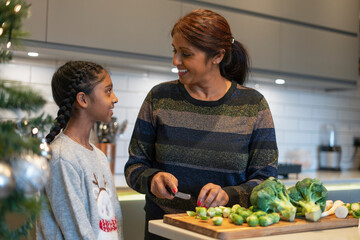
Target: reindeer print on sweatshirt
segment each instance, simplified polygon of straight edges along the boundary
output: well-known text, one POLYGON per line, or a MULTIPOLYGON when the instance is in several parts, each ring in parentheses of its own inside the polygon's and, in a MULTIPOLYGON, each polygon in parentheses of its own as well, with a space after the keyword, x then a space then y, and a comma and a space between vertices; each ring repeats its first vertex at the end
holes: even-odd
POLYGON ((112 193, 109 189, 105 188, 107 183, 103 174, 104 183, 103 187, 101 187, 97 177, 94 172, 94 178, 93 183, 97 186, 93 190, 94 196, 96 200, 98 209, 98 213, 100 217, 99 226, 100 230, 97 239, 100 240, 107 240, 118 239, 117 228, 117 220, 115 216, 115 212, 113 208, 111 200, 112 193))

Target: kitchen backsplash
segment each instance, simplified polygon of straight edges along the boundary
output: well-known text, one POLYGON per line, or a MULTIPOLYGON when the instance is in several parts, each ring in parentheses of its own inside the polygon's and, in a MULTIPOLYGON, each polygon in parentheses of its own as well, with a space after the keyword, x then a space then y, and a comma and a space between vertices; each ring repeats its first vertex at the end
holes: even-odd
MULTIPOLYGON (((360 137, 360 87, 352 90, 333 92, 327 92, 309 89, 292 88, 285 85, 272 85, 252 82, 251 78, 247 86, 255 88, 265 96, 270 106, 274 119, 279 150, 279 163, 301 163, 303 170, 317 170, 317 148, 320 143, 320 129, 323 124, 332 124, 336 127, 338 144, 342 147, 341 169, 349 169, 355 166, 352 159, 354 152, 353 141, 355 137, 360 137)), ((126 119, 129 123, 125 132, 117 141, 115 172, 119 174, 123 173, 123 168, 128 158, 128 145, 139 109, 148 91, 155 85, 164 81, 172 80, 177 78, 177 74, 162 74, 154 72, 129 69, 108 68, 112 77, 115 93, 119 100, 115 106, 114 115, 120 123, 126 119)), ((41 93, 48 102, 43 110, 55 117, 57 111, 57 107, 52 98, 50 82, 52 75, 58 66, 62 64, 54 61, 39 61, 20 59, 8 64, 0 64, 0 79, 18 81, 23 84, 27 84, 41 93)), ((1 111, 1 118, 16 119, 16 115, 7 111, 1 111)))

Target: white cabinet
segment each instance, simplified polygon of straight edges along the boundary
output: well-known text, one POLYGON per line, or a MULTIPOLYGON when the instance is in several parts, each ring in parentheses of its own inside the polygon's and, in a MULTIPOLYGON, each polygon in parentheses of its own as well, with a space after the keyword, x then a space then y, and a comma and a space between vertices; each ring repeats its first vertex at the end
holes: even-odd
POLYGON ((314 29, 301 26, 296 26, 283 23, 281 25, 281 34, 280 41, 281 45, 280 52, 280 71, 289 72, 299 74, 327 77, 341 81, 353 81, 357 79, 358 71, 357 65, 358 53, 357 49, 358 43, 358 39, 354 37, 332 32, 321 31, 314 29))
POLYGON ((112 50, 161 56, 171 56, 171 45, 170 30, 174 23, 181 16, 180 7, 180 3, 166 0, 153 0, 149 1, 135 0, 105 0, 101 1, 95 0, 49 0, 47 41, 57 43, 94 48, 112 50))
POLYGON ((24 22, 23 27, 25 31, 29 32, 30 35, 26 37, 27 39, 41 41, 46 41, 46 34, 47 12, 47 0, 27 0, 26 3, 31 4, 30 9, 30 14, 28 18, 24 20, 24 22))
MULTIPOLYGON (((232 8, 237 10, 243 14, 254 15, 261 17, 277 18, 286 21, 291 20, 297 22, 305 23, 356 33, 358 32, 358 13, 359 9, 358 4, 358 0, 292 0, 230 0, 223 1, 213 0, 198 0, 198 2, 209 3, 208 7, 224 6, 226 8, 232 8)), ((207 7, 205 4, 202 8, 207 7)))
MULTIPOLYGON (((354 87, 357 81, 358 43, 358 13, 359 5, 358 0, 347 0, 345 5, 344 0, 229 0, 225 1, 209 0, 186 1, 181 0, 30 0, 32 13, 30 20, 25 21, 25 29, 32 33, 29 39, 66 48, 68 46, 75 50, 83 47, 87 50, 95 49, 97 53, 109 57, 109 52, 119 53, 108 61, 117 61, 119 54, 128 54, 134 59, 161 59, 162 63, 171 64, 172 51, 170 31, 177 19, 196 8, 206 8, 211 9, 223 15, 229 22, 235 39, 243 43, 249 52, 253 73, 274 77, 284 75, 293 77, 294 81, 306 80, 306 86, 311 86, 311 81, 320 81, 320 85, 326 85, 326 79, 336 85, 354 87)), ((124 59, 132 64, 130 60, 124 59)))

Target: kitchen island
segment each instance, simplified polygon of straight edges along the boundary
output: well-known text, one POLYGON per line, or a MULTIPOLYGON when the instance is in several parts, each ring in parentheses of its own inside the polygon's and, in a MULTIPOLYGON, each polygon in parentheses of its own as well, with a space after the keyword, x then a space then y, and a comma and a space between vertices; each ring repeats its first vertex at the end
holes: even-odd
MULTIPOLYGON (((356 227, 349 227, 347 228, 340 228, 328 230, 312 231, 297 233, 285 234, 269 236, 248 238, 241 238, 241 240, 300 240, 308 239, 315 240, 353 240, 360 239, 360 228, 356 227)), ((174 226, 164 223, 163 220, 153 220, 149 222, 149 231, 160 236, 168 238, 174 240, 216 240, 213 238, 187 230, 174 226)))
MULTIPOLYGON (((328 190, 328 199, 335 200, 341 200, 345 202, 360 202, 360 171, 342 171, 338 172, 334 171, 313 171, 311 172, 305 172, 299 173, 297 177, 296 174, 290 174, 288 179, 281 179, 287 187, 293 186, 298 181, 307 177, 321 179, 328 190)), ((145 201, 145 195, 136 192, 127 186, 124 175, 115 175, 114 178, 123 215, 124 233, 125 239, 143 239, 144 234, 145 214, 144 209, 145 201), (138 226, 135 228, 132 226, 138 226)), ((157 220, 152 223, 154 228, 166 228, 159 231, 167 231, 168 228, 177 228, 161 222, 163 220, 157 220)), ((328 238, 331 239, 347 239, 351 240, 360 239, 360 237, 356 235, 356 237, 348 238, 328 238)), ((342 228, 343 229, 336 231, 344 231, 349 232, 350 236, 354 233, 354 230, 342 228)), ((195 239, 205 239, 203 235, 202 238, 192 238, 195 239)), ((313 238, 311 237, 307 239, 322 239, 320 238, 313 238)), ((279 240, 284 238, 272 238, 279 240)), ((306 239, 307 235, 304 236, 306 237, 298 239, 306 239)), ((272 239, 270 238, 258 238, 261 239, 272 239)), ((298 234, 289 234, 293 236, 298 234)), ((189 238, 181 238, 185 240, 189 238)))

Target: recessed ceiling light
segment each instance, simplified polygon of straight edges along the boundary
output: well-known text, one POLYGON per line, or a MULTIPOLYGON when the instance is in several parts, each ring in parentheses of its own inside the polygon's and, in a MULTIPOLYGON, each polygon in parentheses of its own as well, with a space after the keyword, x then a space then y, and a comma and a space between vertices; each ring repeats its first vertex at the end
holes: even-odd
POLYGON ((36 52, 28 52, 28 56, 35 57, 39 56, 40 55, 36 52))
POLYGON ((176 73, 178 73, 178 69, 177 68, 173 68, 172 67, 171 72, 176 73))
POLYGON ((277 84, 281 84, 279 85, 284 84, 285 84, 285 80, 283 79, 276 79, 275 82, 277 84))

